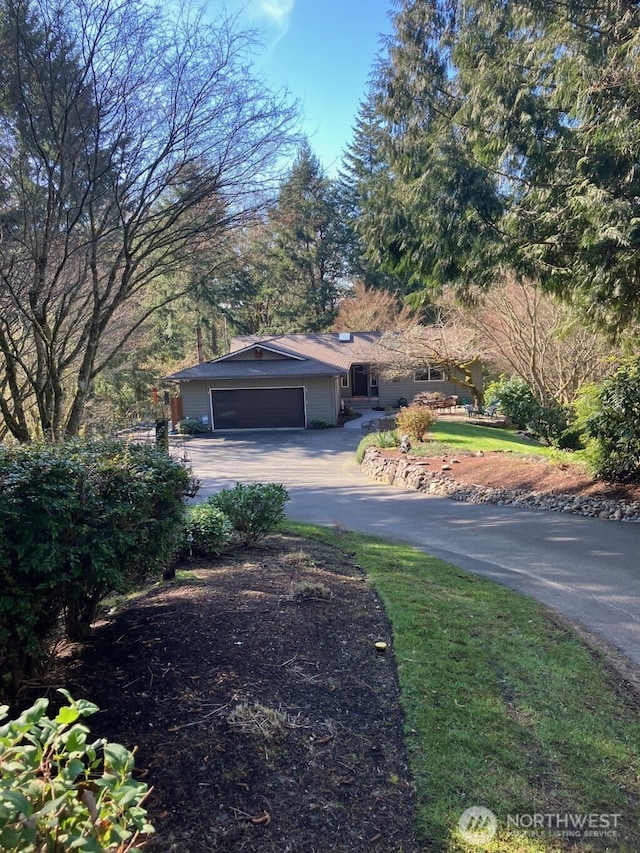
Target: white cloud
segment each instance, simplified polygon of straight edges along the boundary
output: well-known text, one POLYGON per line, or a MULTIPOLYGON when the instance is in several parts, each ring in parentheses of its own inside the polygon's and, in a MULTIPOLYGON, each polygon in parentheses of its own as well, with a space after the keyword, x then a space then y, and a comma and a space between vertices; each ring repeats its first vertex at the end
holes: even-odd
POLYGON ((260 14, 267 19, 279 29, 280 35, 284 34, 288 28, 293 10, 295 0, 260 0, 257 4, 260 14))

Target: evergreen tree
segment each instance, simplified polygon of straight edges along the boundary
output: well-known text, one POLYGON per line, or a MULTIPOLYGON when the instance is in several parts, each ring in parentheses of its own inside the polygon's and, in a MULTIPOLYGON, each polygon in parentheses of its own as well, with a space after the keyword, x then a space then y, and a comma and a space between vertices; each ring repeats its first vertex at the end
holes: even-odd
POLYGON ((309 145, 305 143, 301 148, 289 174, 281 187, 269 221, 274 234, 273 266, 274 280, 286 298, 279 323, 285 331, 317 331, 327 327, 331 322, 345 272, 344 255, 344 241, 339 216, 336 187, 327 177, 309 145))
POLYGON ((373 213, 372 207, 377 188, 379 194, 384 184, 389 180, 388 167, 382 146, 383 120, 377 113, 371 95, 361 103, 353 131, 353 139, 344 155, 342 168, 339 177, 339 194, 341 215, 346 232, 346 258, 349 275, 361 281, 369 288, 381 288, 401 294, 405 288, 405 282, 385 270, 378 259, 374 260, 368 252, 365 239, 368 216, 373 213))
POLYGON ((578 301, 599 321, 616 330, 640 314, 638 287, 640 283, 640 172, 637 153, 640 149, 640 7, 629 0, 569 0, 565 3, 543 3, 533 0, 496 3, 483 0, 404 0, 399 3, 386 59, 379 64, 376 85, 378 110, 385 121, 385 149, 392 178, 371 200, 367 243, 395 269, 409 273, 417 286, 454 284, 461 288, 490 284, 497 270, 511 268, 541 281, 546 288, 578 301))

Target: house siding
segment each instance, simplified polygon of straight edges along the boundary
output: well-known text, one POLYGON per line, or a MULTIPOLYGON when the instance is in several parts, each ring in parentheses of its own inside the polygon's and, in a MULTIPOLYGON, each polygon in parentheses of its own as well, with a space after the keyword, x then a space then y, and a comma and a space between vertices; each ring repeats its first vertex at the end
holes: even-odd
MULTIPOLYGON (((414 371, 407 375, 394 380, 385 378, 383 374, 379 376, 379 403, 384 406, 397 404, 399 397, 405 397, 410 404, 415 396, 422 392, 433 393, 437 392, 444 397, 453 396, 470 399, 473 397, 472 393, 448 379, 444 380, 418 381, 414 379, 414 371)), ((477 361, 471 365, 472 378, 477 388, 482 388, 482 363, 477 361)))
POLYGON ((336 393, 336 381, 334 377, 310 377, 304 382, 307 390, 307 422, 316 419, 322 419, 331 425, 336 425, 339 409, 339 397, 336 393))
POLYGON ((305 391, 307 423, 314 419, 323 419, 333 426, 336 422, 339 410, 339 399, 336 393, 336 381, 334 377, 292 377, 276 383, 270 378, 214 380, 196 380, 180 383, 184 418, 193 418, 211 426, 212 420, 210 391, 241 388, 304 387, 305 391))

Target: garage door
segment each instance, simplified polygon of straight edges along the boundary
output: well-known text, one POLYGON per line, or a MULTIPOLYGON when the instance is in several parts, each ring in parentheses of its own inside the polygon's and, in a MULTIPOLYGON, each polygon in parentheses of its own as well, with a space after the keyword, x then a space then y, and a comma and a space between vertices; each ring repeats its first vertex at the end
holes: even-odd
POLYGON ((212 390, 213 426, 214 430, 227 429, 249 429, 264 428, 305 427, 304 388, 275 388, 273 389, 250 389, 212 390))

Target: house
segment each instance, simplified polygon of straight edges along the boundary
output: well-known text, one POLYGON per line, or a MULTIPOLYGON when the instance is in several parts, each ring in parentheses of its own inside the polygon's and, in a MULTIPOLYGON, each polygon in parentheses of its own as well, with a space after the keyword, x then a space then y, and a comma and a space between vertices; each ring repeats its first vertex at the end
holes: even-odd
POLYGON ((460 389, 437 368, 424 365, 421 369, 391 378, 379 372, 374 358, 375 348, 382 336, 381 332, 355 333, 296 334, 236 336, 232 339, 229 353, 216 359, 174 373, 165 379, 179 383, 183 417, 198 420, 216 430, 282 428, 306 428, 313 420, 323 420, 331 425, 336 425, 342 408, 347 405, 357 408, 396 406, 402 397, 409 402, 421 391, 438 392, 445 396, 460 393, 460 389))

